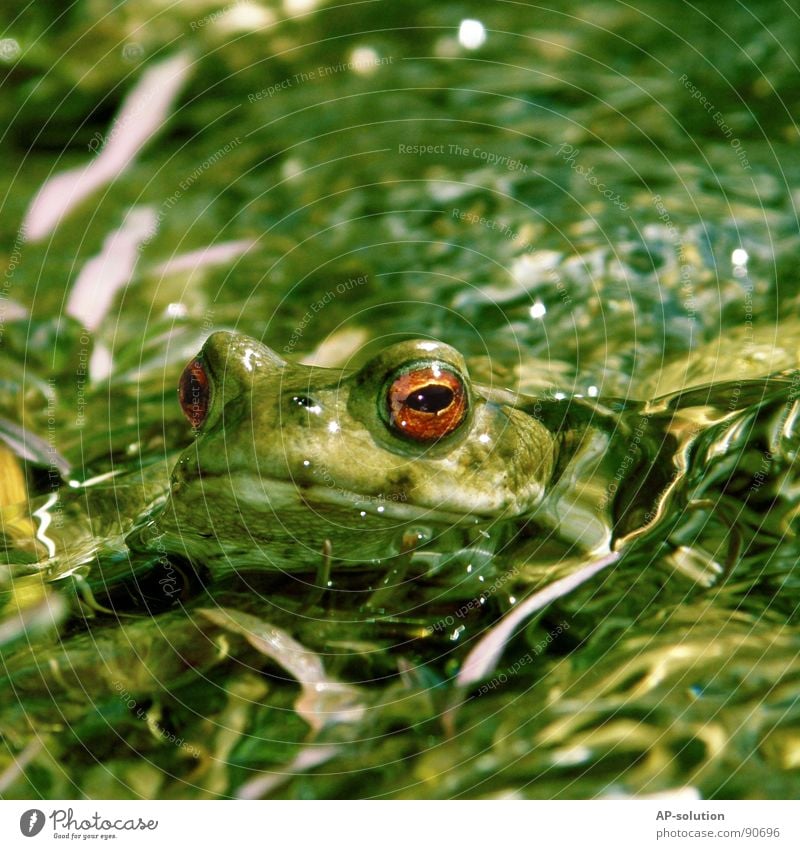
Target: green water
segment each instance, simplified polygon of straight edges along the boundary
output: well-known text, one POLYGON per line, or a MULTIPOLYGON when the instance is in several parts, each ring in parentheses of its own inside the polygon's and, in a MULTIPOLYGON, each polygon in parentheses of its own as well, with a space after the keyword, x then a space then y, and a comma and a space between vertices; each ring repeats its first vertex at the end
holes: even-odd
POLYGON ((798 145, 796 68, 791 53, 800 25, 784 3, 762 2, 753 10, 722 3, 625 5, 608 1, 546 6, 499 3, 325 5, 291 20, 278 5, 224 5, 136 3, 125 7, 41 4, 3 25, 0 68, 4 166, 0 179, 4 295, 27 313, 3 312, 0 417, 41 437, 43 446, 24 466, 31 497, 43 499, 56 484, 160 463, 192 440, 173 393, 181 368, 213 327, 236 328, 296 357, 324 347, 326 361, 358 363, 402 336, 433 335, 461 349, 477 378, 495 377, 516 390, 642 399, 708 379, 730 384, 709 398, 712 411, 740 409, 733 425, 708 426, 689 459, 685 486, 652 545, 543 612, 507 648, 493 677, 464 695, 452 683, 470 645, 520 599, 575 567, 556 543, 527 542, 466 578, 462 563, 416 574, 366 607, 363 592, 381 589, 381 570, 334 576, 336 593, 320 594, 306 579, 266 574, 209 585, 193 578, 179 561, 122 584, 111 527, 143 499, 107 481, 88 490, 108 548, 82 579, 57 584, 66 603, 58 630, 44 626, 3 646, 0 770, 8 797, 232 797, 322 743, 328 758, 262 790, 275 797, 588 797, 657 793, 691 787, 702 797, 797 797, 800 762, 795 437, 791 385, 766 404, 734 381, 759 377, 759 338, 785 349, 785 358, 762 373, 796 366, 798 145), (160 59, 187 50, 193 64, 171 119, 123 176, 82 203, 40 243, 22 242, 18 230, 35 192, 49 174, 89 162, 126 92, 160 59), (322 656, 327 674, 354 687, 363 713, 312 733, 296 707, 299 689, 290 676, 238 633, 200 611, 220 606, 271 623, 322 656), (152 206, 160 225, 98 330, 88 334, 64 309, 78 272, 134 206, 152 206), (162 274, 160 263, 209 244, 255 239, 246 255, 199 271, 162 274), (489 35, 475 51, 458 45, 459 21, 480 18, 489 35), (97 350, 110 352, 109 380, 88 381, 86 364, 97 350), (23 775, 4 772, 22 751, 31 756, 23 775), (366 70, 352 67, 357 49, 373 51, 366 70), (53 474, 55 450, 71 466, 53 474), (688 376, 682 359, 699 350, 688 376), (31 749, 35 730, 47 742, 31 749))

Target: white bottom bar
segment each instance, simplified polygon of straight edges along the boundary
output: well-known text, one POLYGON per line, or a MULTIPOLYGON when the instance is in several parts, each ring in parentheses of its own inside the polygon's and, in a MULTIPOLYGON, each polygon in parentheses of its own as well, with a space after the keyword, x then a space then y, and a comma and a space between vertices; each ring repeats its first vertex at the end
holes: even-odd
POLYGON ((800 803, 793 801, 704 802, 677 794, 665 800, 556 801, 440 801, 196 802, 160 801, 122 802, 0 801, 0 845, 4 847, 80 844, 147 847, 245 849, 249 847, 304 847, 362 849, 408 849, 412 847, 539 847, 543 846, 627 849, 703 846, 793 849, 800 845, 800 803))

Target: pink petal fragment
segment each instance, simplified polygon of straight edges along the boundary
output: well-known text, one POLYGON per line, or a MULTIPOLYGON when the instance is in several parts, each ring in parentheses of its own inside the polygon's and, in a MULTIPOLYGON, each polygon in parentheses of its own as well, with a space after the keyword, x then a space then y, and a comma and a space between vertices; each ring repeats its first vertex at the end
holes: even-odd
POLYGON ((457 683, 462 686, 468 686, 486 677, 495 666, 507 643, 524 620, 553 601, 567 594, 619 559, 621 552, 612 552, 602 558, 589 563, 570 575, 551 584, 541 591, 531 596, 514 609, 497 625, 488 632, 469 653, 457 677, 457 683))
POLYGON ((328 677, 319 656, 303 646, 284 631, 249 614, 227 608, 202 609, 198 612, 219 626, 245 637, 251 645, 283 667, 301 685, 301 694, 295 704, 296 712, 316 731, 328 724, 359 721, 364 712, 357 689, 328 677))
POLYGON ((33 739, 0 775, 0 794, 4 794, 14 783, 19 778, 23 775, 27 766, 44 748, 44 741, 38 737, 33 739))
POLYGON ((288 764, 283 768, 283 772, 264 774, 249 781, 240 788, 237 794, 237 798, 250 800, 261 799, 295 775, 304 773, 328 761, 340 752, 341 747, 330 745, 310 746, 305 748, 288 764))
POLYGON ((190 54, 183 52, 151 66, 125 99, 99 153, 86 165, 67 170, 50 178, 43 184, 27 211, 22 229, 27 241, 34 242, 43 238, 52 232, 67 213, 86 198, 124 172, 151 137, 161 129, 171 111, 175 99, 188 75, 190 67, 190 54))
POLYGON ((139 245, 152 235, 157 225, 157 217, 154 207, 136 207, 129 211, 121 227, 108 235, 99 254, 85 263, 72 287, 65 311, 89 330, 95 330, 109 310, 116 292, 130 282, 139 256, 139 245))
POLYGON ((156 266, 154 272, 161 274, 170 274, 178 272, 193 272, 208 266, 223 264, 227 263, 250 250, 256 244, 255 240, 248 239, 220 243, 204 247, 197 250, 176 256, 156 266))

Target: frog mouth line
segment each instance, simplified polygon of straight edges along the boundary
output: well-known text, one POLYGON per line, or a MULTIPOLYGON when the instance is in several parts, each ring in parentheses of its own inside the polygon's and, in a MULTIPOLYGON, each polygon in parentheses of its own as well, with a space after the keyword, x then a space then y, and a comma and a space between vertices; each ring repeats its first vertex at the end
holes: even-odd
POLYGON ((515 516, 511 511, 490 512, 486 511, 454 512, 372 496, 365 496, 341 488, 322 485, 299 486, 292 482, 273 478, 264 478, 255 486, 250 476, 231 475, 230 480, 238 500, 252 506, 263 506, 268 504, 273 510, 290 509, 302 505, 311 512, 317 506, 347 507, 360 514, 407 523, 416 521, 455 524, 473 524, 477 521, 495 521, 515 516))

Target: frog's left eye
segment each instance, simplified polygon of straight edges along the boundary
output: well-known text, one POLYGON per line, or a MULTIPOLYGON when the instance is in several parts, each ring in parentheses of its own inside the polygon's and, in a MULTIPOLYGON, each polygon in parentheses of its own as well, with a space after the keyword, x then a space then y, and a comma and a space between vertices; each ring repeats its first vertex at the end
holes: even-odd
POLYGON ((395 377, 388 388, 387 397, 388 416, 392 427, 404 435, 417 441, 434 441, 450 434, 458 428, 466 417, 468 401, 463 379, 456 373, 443 364, 433 363, 429 365, 415 367, 395 377))
POLYGON ((200 428, 206 419, 210 408, 210 381, 202 357, 197 357, 188 364, 181 375, 178 388, 178 393, 181 409, 194 429, 200 428))

